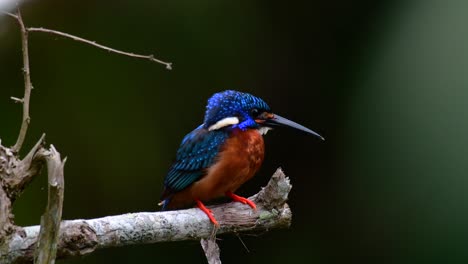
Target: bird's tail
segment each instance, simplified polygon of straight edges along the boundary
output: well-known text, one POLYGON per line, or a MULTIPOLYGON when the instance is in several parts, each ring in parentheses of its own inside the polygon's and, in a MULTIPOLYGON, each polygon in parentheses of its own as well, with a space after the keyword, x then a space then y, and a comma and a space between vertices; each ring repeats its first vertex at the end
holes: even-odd
POLYGON ((167 207, 170 202, 170 198, 167 198, 158 203, 159 206, 162 206, 161 210, 163 210, 163 211, 167 209, 167 207))

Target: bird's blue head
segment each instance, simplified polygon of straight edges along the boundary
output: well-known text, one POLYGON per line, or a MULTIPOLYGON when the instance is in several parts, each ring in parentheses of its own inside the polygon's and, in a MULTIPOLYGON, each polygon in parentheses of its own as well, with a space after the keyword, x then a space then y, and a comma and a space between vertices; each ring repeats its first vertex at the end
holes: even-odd
POLYGON ((243 130, 250 128, 259 128, 259 126, 254 119, 259 113, 266 112, 271 112, 270 107, 261 99, 250 94, 231 90, 220 92, 215 94, 209 99, 207 104, 204 122, 204 127, 214 129, 232 125, 243 130))
POLYGON ((258 129, 263 133, 276 126, 286 126, 298 129, 317 136, 323 139, 320 135, 305 127, 278 115, 272 113, 270 108, 264 100, 250 94, 231 90, 215 93, 208 101, 203 127, 209 130, 216 130, 226 128, 238 128, 242 130, 251 129, 258 129))

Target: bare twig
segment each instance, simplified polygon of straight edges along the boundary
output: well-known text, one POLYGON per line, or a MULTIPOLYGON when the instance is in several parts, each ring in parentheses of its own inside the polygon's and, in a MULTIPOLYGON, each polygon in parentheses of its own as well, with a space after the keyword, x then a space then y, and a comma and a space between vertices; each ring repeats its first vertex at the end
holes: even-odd
POLYGON ((18 137, 15 145, 11 148, 13 152, 18 153, 21 149, 24 142, 30 121, 29 110, 30 98, 32 86, 30 74, 29 58, 28 43, 28 31, 26 28, 22 19, 20 9, 18 8, 16 16, 12 15, 17 21, 20 27, 22 44, 23 62, 23 71, 25 87, 23 101, 23 112, 22 123, 18 137))
POLYGON ((122 51, 112 48, 99 44, 94 41, 91 41, 77 36, 62 32, 45 28, 39 27, 40 28, 33 27, 26 29, 30 32, 42 32, 57 35, 74 40, 80 42, 88 44, 107 51, 131 57, 145 59, 165 65, 168 70, 172 70, 172 63, 166 62, 155 58, 153 54, 147 55, 143 55, 127 52, 122 51))
MULTIPOLYGON (((63 221, 61 225, 57 256, 61 258, 88 254, 99 248, 103 248, 171 241, 194 240, 211 237, 213 226, 205 214, 198 209, 183 210, 149 213, 137 213, 105 217, 96 219, 63 221)), ((253 212, 250 207, 236 202, 214 206, 210 207, 220 224, 217 234, 249 232, 262 232, 276 228, 282 228, 289 227, 291 220, 291 212, 285 201, 292 186, 281 170, 277 170, 266 187, 250 198, 257 204, 257 211, 253 212)), ((5 263, 25 261, 31 261, 39 232, 39 226, 24 227, 24 233, 15 233, 4 254, 0 254, 0 263, 5 263)))
POLYGON ((241 243, 244 247, 247 253, 250 253, 250 250, 249 249, 239 234, 236 234, 237 237, 241 243))
POLYGON ((172 70, 172 63, 163 61, 155 58, 153 54, 148 55, 144 55, 127 52, 119 50, 106 46, 99 44, 94 41, 89 40, 67 33, 55 30, 45 28, 41 27, 33 27, 25 28, 18 8, 18 15, 13 14, 5 11, 0 11, 0 12, 9 16, 17 20, 22 26, 22 31, 29 32, 41 32, 61 36, 67 38, 93 46, 110 52, 131 57, 137 58, 144 59, 164 65, 168 70, 172 70))
POLYGON ((58 239, 62 212, 64 193, 64 167, 66 160, 66 158, 62 161, 60 157, 60 153, 58 153, 52 144, 49 151, 42 151, 39 155, 43 155, 46 161, 48 170, 48 203, 45 211, 41 219, 41 225, 40 232, 37 244, 37 249, 35 255, 35 259, 34 263, 41 264, 45 264, 54 263, 58 246, 58 239))
POLYGON ((11 17, 15 19, 18 19, 18 16, 9 12, 4 11, 0 11, 0 13, 2 13, 11 17))
POLYGON ((21 14, 19 7, 17 10, 17 15, 3 11, 0 12, 15 19, 18 23, 20 27, 22 43, 23 63, 23 70, 25 87, 24 96, 23 98, 11 97, 16 102, 21 102, 23 105, 23 114, 22 123, 16 143, 11 149, 14 153, 18 153, 21 149, 24 142, 30 121, 29 111, 31 91, 33 87, 31 81, 29 61, 28 36, 28 32, 42 32, 57 35, 80 42, 114 53, 136 58, 144 59, 165 65, 168 70, 172 70, 172 63, 163 61, 155 58, 154 55, 143 55, 117 50, 77 36, 62 32, 41 27, 37 28, 33 27, 27 28, 24 23, 21 14))
POLYGON ((11 99, 16 103, 23 103, 24 101, 24 99, 23 98, 11 97, 9 98, 11 99))

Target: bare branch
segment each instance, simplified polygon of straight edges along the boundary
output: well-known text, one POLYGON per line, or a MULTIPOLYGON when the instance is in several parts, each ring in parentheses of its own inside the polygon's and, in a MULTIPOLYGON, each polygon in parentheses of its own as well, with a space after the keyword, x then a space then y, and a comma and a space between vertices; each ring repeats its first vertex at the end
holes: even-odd
POLYGON ((1 250, 1 245, 7 241, 13 229, 12 218, 12 203, 7 191, 5 179, 14 173, 13 171, 15 166, 16 158, 9 148, 6 148, 0 145, 0 248, 1 250))
POLYGON ((14 157, 13 153, 9 149, 4 147, 0 143, 0 246, 6 241, 9 234, 9 230, 12 224, 11 221, 11 201, 4 187, 5 183, 4 178, 12 173, 12 168, 14 157))
MULTIPOLYGON (((205 214, 198 209, 183 210, 149 213, 136 213, 105 217, 96 219, 63 221, 61 225, 57 256, 61 258, 88 254, 99 248, 117 247, 121 246, 162 242, 188 240, 199 240, 203 238, 212 237, 213 226, 205 214)), ((289 227, 291 223, 291 212, 286 202, 291 185, 280 169, 275 172, 267 186, 256 195, 249 198, 257 203, 257 211, 253 212, 250 207, 236 202, 214 206, 210 207, 220 224, 217 234, 248 232, 262 232, 276 228, 282 228, 289 227), (283 200, 278 198, 283 196, 283 200)), ((13 263, 23 261, 32 261, 33 253, 39 233, 39 226, 24 227, 24 233, 15 233, 8 247, 8 252, 0 256, 0 263, 13 263)))
POLYGON ((58 246, 58 242, 64 195, 64 166, 66 161, 66 157, 62 162, 60 155, 56 150, 52 144, 49 151, 41 151, 38 155, 44 156, 47 164, 48 172, 48 203, 45 211, 41 219, 41 227, 36 250, 34 263, 41 264, 45 264, 54 263, 58 246))
POLYGON ((8 199, 7 195, 4 191, 2 187, 0 186, 1 187, 0 190, 0 237, 1 235, 1 230, 3 230, 3 226, 4 224, 9 222, 9 216, 11 208, 10 209, 11 204, 9 199, 8 199))
POLYGON ((1 145, 0 146, 0 255, 4 254, 4 251, 9 249, 4 247, 4 245, 8 244, 12 234, 15 232, 22 232, 22 229, 13 224, 12 204, 21 193, 30 181, 40 172, 43 161, 37 158, 36 154, 43 144, 45 135, 43 135, 39 141, 26 156, 23 160, 19 160, 12 150, 1 145))
POLYGON ((23 114, 22 123, 16 143, 11 149, 14 153, 18 153, 21 149, 24 142, 30 121, 29 111, 31 91, 33 87, 32 88, 29 60, 28 37, 28 32, 42 32, 57 35, 80 42, 114 53, 136 58, 144 59, 165 65, 168 70, 172 70, 172 63, 166 62, 155 58, 153 54, 147 55, 143 55, 117 50, 77 36, 62 32, 41 27, 39 28, 32 27, 26 28, 21 15, 19 7, 17 10, 17 15, 4 11, 0 11, 0 12, 13 18, 17 21, 20 27, 22 43, 23 63, 23 71, 25 87, 23 99, 11 97, 15 102, 23 104, 23 114))
POLYGON ((11 216, 11 202, 6 193, 0 181, 0 245, 5 242, 6 237, 8 236, 12 227, 11 216))
POLYGON ((13 159, 12 163, 9 167, 11 168, 11 172, 3 177, 4 185, 6 192, 13 203, 16 199, 33 179, 33 178, 39 174, 43 165, 44 160, 41 156, 36 155, 41 148, 45 145, 45 134, 43 134, 33 148, 29 152, 22 160, 18 160, 16 156, 13 159))
POLYGON ((216 242, 216 238, 214 237, 209 237, 211 238, 201 239, 200 243, 205 253, 205 255, 209 264, 221 264, 220 255, 220 251, 219 247, 216 242))
POLYGON ((143 55, 127 52, 122 51, 115 49, 99 44, 94 41, 91 41, 77 36, 62 32, 41 27, 37 28, 31 27, 26 29, 30 32, 42 32, 57 35, 74 40, 80 42, 111 52, 131 57, 145 59, 158 63, 165 65, 168 70, 172 70, 172 63, 166 62, 155 58, 153 54, 147 55, 143 55))
POLYGON ((164 65, 168 70, 172 70, 172 63, 163 61, 155 58, 153 54, 148 55, 144 55, 127 52, 119 50, 106 46, 99 44, 94 41, 89 40, 67 33, 55 30, 45 28, 41 27, 33 27, 25 28, 18 8, 18 15, 3 11, 0 12, 5 14, 17 20, 22 26, 22 31, 29 32, 41 32, 61 36, 67 38, 93 46, 110 52, 131 57, 137 58, 144 59, 164 65))
POLYGON ((22 19, 20 9, 18 8, 16 16, 12 15, 17 21, 20 27, 22 44, 23 62, 23 71, 25 87, 23 101, 23 112, 22 123, 18 137, 15 145, 11 148, 14 153, 18 153, 21 149, 24 142, 30 121, 29 110, 30 98, 32 87, 31 79, 30 74, 29 55, 28 46, 28 32, 26 28, 22 19))

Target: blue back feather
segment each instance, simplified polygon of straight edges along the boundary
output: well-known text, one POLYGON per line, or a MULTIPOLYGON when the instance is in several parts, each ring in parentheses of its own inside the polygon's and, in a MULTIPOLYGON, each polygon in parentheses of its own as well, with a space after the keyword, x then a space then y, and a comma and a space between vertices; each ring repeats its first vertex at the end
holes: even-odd
POLYGON ((214 162, 220 148, 229 135, 227 131, 210 131, 200 126, 187 135, 183 139, 176 156, 176 159, 166 176, 164 183, 166 190, 163 195, 163 199, 173 193, 183 190, 191 184, 201 178, 206 173, 205 169, 210 167, 214 162))

